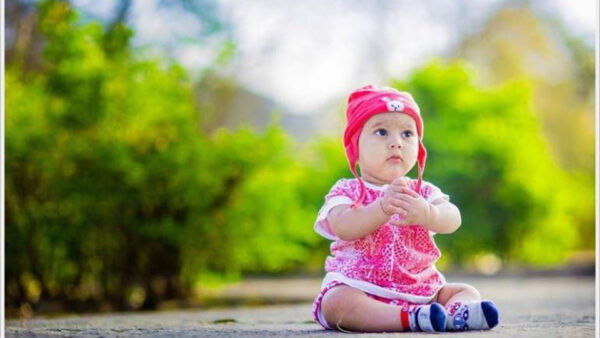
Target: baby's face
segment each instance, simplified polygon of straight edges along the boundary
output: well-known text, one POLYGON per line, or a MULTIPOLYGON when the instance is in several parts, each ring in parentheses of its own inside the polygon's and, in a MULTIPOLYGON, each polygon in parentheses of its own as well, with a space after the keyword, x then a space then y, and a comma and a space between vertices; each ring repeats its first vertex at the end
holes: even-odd
POLYGON ((362 178, 371 183, 379 185, 390 183, 393 179, 405 175, 416 163, 418 152, 418 136, 415 121, 407 114, 395 112, 376 114, 366 122, 360 135, 358 144, 359 150, 358 160, 362 178))

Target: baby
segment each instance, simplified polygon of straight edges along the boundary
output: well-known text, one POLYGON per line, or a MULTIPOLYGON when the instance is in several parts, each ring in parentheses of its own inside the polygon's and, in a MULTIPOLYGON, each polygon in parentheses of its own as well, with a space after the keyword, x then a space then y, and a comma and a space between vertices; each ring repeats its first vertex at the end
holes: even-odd
POLYGON ((440 189, 421 179, 427 154, 422 141, 424 127, 418 106, 410 94, 387 88, 365 86, 350 94, 347 109, 347 124, 344 136, 344 144, 350 168, 356 179, 341 179, 329 191, 315 223, 315 232, 333 241, 325 266, 327 273, 313 305, 313 313, 317 322, 327 329, 375 332, 380 331, 416 331, 475 330, 490 329, 498 324, 498 311, 492 301, 482 301, 479 292, 472 286, 460 283, 446 283, 444 277, 433 265, 442 256, 433 239, 436 233, 453 233, 462 224, 459 210, 440 189), (415 181, 404 176, 418 163, 418 177, 415 181), (358 162, 360 169, 360 178, 355 167, 358 162))

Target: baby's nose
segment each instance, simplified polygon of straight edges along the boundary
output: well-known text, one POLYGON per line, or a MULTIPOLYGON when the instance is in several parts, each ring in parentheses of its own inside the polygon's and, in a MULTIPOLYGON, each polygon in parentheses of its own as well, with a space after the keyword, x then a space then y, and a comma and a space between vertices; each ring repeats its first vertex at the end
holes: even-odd
POLYGON ((402 143, 399 141, 394 141, 390 143, 389 146, 391 149, 395 149, 398 148, 398 149, 402 148, 402 143))

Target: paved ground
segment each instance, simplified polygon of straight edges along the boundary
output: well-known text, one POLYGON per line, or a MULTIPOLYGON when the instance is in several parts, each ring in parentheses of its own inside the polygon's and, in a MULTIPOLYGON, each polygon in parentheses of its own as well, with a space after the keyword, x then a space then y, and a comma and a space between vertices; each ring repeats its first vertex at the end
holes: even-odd
MULTIPOLYGON (((7 337, 20 336, 117 336, 127 337, 138 336, 163 337, 196 336, 237 337, 288 336, 326 336, 343 335, 343 333, 322 330, 312 319, 310 300, 319 288, 319 281, 312 279, 289 279, 283 280, 250 281, 229 288, 226 292, 232 297, 272 297, 271 301, 284 300, 305 302, 291 305, 279 305, 238 307, 204 310, 176 310, 148 313, 72 316, 56 319, 7 320, 5 331, 7 337)), ((501 324, 491 331, 462 333, 445 333, 445 335, 477 337, 482 336, 509 337, 593 337, 595 332, 595 285, 593 277, 530 277, 456 278, 448 277, 449 282, 465 281, 479 289, 483 296, 494 300, 501 312, 501 324)), ((426 334, 396 333, 400 337, 422 337, 426 334)), ((386 336, 395 334, 364 334, 364 336, 386 336)))

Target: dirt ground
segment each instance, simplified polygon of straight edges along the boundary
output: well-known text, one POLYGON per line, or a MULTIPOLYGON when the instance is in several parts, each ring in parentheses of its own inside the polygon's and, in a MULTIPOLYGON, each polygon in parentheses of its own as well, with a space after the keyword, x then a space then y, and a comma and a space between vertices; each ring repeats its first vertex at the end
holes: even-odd
MULTIPOLYGON (((286 305, 238 306, 208 309, 194 309, 139 313, 120 313, 73 316, 49 319, 37 318, 26 320, 6 320, 5 333, 7 337, 23 336, 122 337, 142 336, 159 337, 204 336, 225 337, 300 336, 322 336, 343 335, 344 333, 324 330, 312 320, 311 301, 319 288, 320 280, 303 278, 278 280, 269 279, 248 281, 228 287, 214 297, 266 299, 271 302, 294 302, 286 305)), ((500 309, 501 323, 494 330, 463 333, 444 333, 444 335, 479 337, 595 337, 595 282, 593 277, 545 277, 509 276, 505 277, 448 277, 448 282, 466 282, 476 287, 484 298, 492 299, 500 309)), ((385 334, 361 334, 361 336, 380 336, 423 337, 426 333, 389 333, 385 334)))

